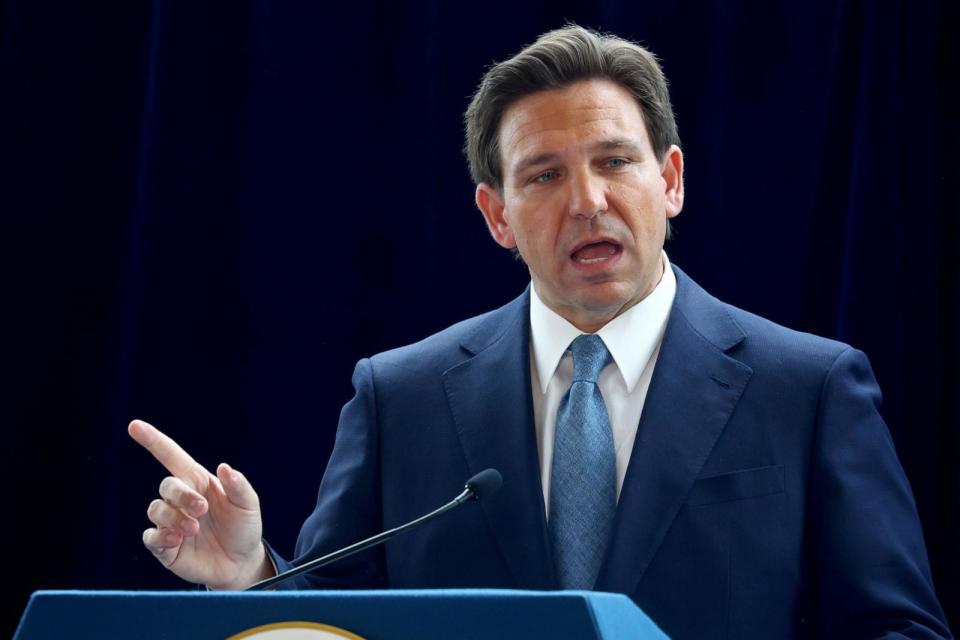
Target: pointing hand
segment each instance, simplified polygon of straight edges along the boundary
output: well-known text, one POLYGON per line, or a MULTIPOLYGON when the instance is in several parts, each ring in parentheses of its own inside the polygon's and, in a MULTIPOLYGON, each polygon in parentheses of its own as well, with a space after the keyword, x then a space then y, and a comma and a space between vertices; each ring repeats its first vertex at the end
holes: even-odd
POLYGON ((142 541, 160 562, 178 576, 191 582, 205 584, 214 589, 242 589, 275 573, 262 544, 262 522, 258 496, 244 476, 225 463, 219 464, 215 476, 197 462, 173 440, 146 422, 135 420, 129 424, 128 432, 133 439, 149 451, 171 474, 160 483, 160 498, 151 502, 147 511, 148 518, 155 526, 144 531, 142 541))

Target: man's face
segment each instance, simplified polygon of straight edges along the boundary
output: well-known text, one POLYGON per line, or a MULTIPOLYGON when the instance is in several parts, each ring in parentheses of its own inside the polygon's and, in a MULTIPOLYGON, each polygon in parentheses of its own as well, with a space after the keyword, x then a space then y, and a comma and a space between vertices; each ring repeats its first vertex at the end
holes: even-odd
POLYGON ((517 248, 529 269, 538 295, 549 307, 582 330, 592 332, 649 294, 657 286, 662 274, 661 253, 668 219, 680 213, 683 200, 683 157, 678 147, 671 147, 661 164, 655 157, 638 104, 624 87, 607 80, 596 79, 578 82, 563 90, 547 90, 528 95, 511 105, 502 116, 499 133, 503 181, 502 194, 486 182, 477 187, 476 199, 494 238, 503 248, 517 248))

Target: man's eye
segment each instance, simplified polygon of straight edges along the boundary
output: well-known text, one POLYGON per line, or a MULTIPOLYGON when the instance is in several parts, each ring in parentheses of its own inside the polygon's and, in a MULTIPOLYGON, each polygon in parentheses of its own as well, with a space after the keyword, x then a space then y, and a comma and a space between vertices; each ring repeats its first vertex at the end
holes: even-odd
POLYGON ((607 161, 607 166, 613 169, 617 169, 625 167, 628 163, 627 159, 621 158, 612 158, 607 161))
POLYGON ((557 176, 557 172, 552 170, 548 170, 534 177, 533 182, 542 183, 548 182, 554 180, 557 176))

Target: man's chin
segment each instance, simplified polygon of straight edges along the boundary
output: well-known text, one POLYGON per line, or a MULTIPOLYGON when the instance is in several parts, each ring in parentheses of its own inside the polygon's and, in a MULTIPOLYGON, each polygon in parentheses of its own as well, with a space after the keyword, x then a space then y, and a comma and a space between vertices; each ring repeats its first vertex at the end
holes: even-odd
POLYGON ((610 279, 604 281, 592 283, 582 288, 579 303, 585 309, 601 312, 611 309, 618 309, 631 306, 641 298, 636 288, 618 280, 610 279))
POLYGON ((601 326, 638 302, 642 297, 633 284, 614 277, 607 277, 598 281, 585 281, 581 278, 565 281, 545 289, 542 282, 533 281, 539 297, 547 306, 576 326, 584 330, 584 326, 593 326, 597 324, 601 326))
POLYGON ((589 287, 573 300, 569 308, 560 314, 573 324, 582 330, 592 332, 597 330, 642 299, 635 290, 617 283, 604 283, 589 287))

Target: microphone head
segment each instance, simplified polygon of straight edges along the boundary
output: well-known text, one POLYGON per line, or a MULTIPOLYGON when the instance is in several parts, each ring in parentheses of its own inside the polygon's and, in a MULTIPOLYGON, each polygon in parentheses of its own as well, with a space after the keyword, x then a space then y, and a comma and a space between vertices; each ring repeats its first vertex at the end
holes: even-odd
POLYGON ((465 487, 473 492, 475 499, 487 498, 498 490, 502 484, 502 475, 495 469, 489 468, 478 473, 472 477, 466 482, 465 487))

